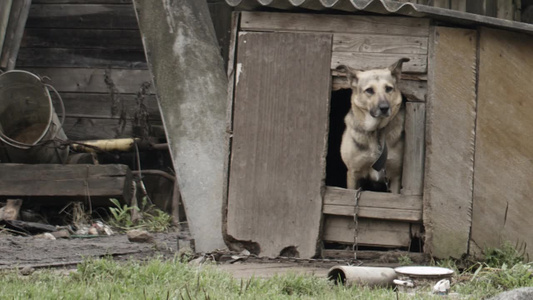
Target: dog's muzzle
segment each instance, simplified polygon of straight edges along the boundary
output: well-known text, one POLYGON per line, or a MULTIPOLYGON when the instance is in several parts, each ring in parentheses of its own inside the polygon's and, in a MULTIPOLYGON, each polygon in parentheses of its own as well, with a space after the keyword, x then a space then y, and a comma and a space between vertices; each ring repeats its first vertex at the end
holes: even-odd
POLYGON ((376 107, 370 111, 371 116, 375 118, 382 117, 387 117, 389 116, 391 111, 389 103, 386 101, 380 101, 376 107))

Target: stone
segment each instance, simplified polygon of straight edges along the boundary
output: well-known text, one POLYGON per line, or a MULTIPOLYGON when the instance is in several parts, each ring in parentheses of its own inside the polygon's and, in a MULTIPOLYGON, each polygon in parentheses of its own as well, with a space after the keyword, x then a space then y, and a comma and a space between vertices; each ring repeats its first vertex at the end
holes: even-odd
POLYGON ((144 230, 138 230, 134 229, 136 230, 131 230, 127 232, 127 236, 129 241, 131 242, 142 243, 152 243, 154 242, 154 238, 148 231, 144 230))

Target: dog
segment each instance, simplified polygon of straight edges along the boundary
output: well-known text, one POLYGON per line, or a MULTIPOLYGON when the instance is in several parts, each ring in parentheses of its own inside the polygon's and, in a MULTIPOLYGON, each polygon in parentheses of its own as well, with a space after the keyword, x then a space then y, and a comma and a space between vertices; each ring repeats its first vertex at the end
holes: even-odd
POLYGON ((345 74, 352 90, 351 103, 351 108, 345 118, 346 129, 343 133, 340 150, 342 159, 347 168, 347 189, 360 189, 362 180, 369 180, 376 183, 384 183, 390 192, 399 193, 401 188, 401 178, 404 143, 403 139, 405 112, 401 93, 398 86, 401 75, 402 64, 410 59, 402 58, 388 68, 359 71, 344 65, 337 66, 338 71, 345 74))

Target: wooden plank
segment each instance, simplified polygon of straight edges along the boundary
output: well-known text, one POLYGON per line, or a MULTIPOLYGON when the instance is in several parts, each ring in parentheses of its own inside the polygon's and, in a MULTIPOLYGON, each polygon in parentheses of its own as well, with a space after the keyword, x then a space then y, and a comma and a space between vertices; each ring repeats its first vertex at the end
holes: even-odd
POLYGON ((530 233, 533 211, 530 200, 533 193, 533 162, 532 158, 533 140, 533 120, 531 116, 533 112, 533 102, 529 100, 533 87, 528 79, 533 70, 533 58, 530 53, 533 48, 533 39, 529 35, 485 28, 480 30, 480 46, 477 126, 474 179, 474 195, 471 243, 471 249, 476 246, 482 249, 486 246, 497 247, 505 241, 527 245, 526 254, 532 256, 533 237, 530 233))
POLYGON ((65 133, 70 140, 80 141, 87 140, 109 139, 133 137, 132 124, 131 120, 127 120, 123 129, 118 118, 101 119, 97 118, 79 117, 67 117, 63 126, 65 133))
MULTIPOLYGON (((358 221, 358 246, 399 247, 408 247, 410 243, 410 227, 409 223, 392 221, 379 221, 360 218, 358 221)), ((323 241, 329 242, 354 244, 355 224, 353 217, 337 216, 324 216, 324 223, 323 241)))
POLYGON ((33 5, 34 4, 123 4, 130 5, 132 4, 132 0, 32 0, 33 5))
POLYGON ((80 29, 55 29, 27 28, 21 43, 21 48, 57 48, 80 49, 111 49, 134 50, 143 50, 142 40, 138 29, 128 30, 120 30, 80 29))
POLYGON ((246 33, 239 36, 233 123, 233 136, 227 216, 227 235, 239 241, 252 241, 260 246, 260 255, 277 256, 288 247, 296 247, 300 257, 312 257, 316 254, 322 207, 321 186, 325 177, 325 160, 327 144, 327 133, 330 93, 330 55, 332 38, 330 34, 272 33, 246 33), (313 74, 313 76, 302 76, 302 74, 313 74))
POLYGON ((449 9, 450 7, 450 0, 433 0, 433 6, 436 7, 449 9))
POLYGON ((489 16, 494 17, 496 17, 497 11, 497 1, 499 0, 479 0, 477 1, 467 1, 466 7, 466 11, 471 13, 489 16))
POLYGON ((59 196, 80 197, 93 196, 119 197, 130 200, 132 191, 132 177, 131 172, 127 166, 123 165, 32 165, 6 164, 0 164, 1 175, 3 184, 0 187, 0 195, 13 197, 28 196, 59 196))
POLYGON ((331 59, 331 69, 335 69, 338 65, 346 65, 359 70, 366 70, 376 68, 385 68, 391 65, 398 60, 399 57, 405 57, 410 58, 410 61, 403 64, 402 72, 423 73, 427 73, 427 55, 419 54, 404 54, 372 53, 350 52, 333 52, 331 59))
POLYGON ((101 165, 71 165, 49 164, 4 164, 0 164, 0 181, 9 180, 29 180, 34 177, 37 172, 40 178, 38 179, 54 180, 77 179, 85 179, 90 177, 97 178, 106 178, 116 176, 131 176, 131 172, 128 166, 115 164, 101 165))
POLYGON ((147 67, 144 50, 101 49, 74 49, 52 48, 22 48, 19 52, 17 65, 21 68, 38 67, 49 68, 53 67, 72 68, 98 68, 131 69, 147 69, 147 67))
POLYGON ((405 137, 404 154, 402 180, 402 188, 401 193, 404 195, 422 195, 423 191, 425 148, 425 103, 418 103, 408 102, 406 104, 405 129, 405 137))
MULTIPOLYGON (((418 222, 422 221, 422 197, 405 196, 397 194, 363 191, 358 202, 359 207, 358 214, 359 217, 389 220, 398 220, 402 221, 418 222)), ((323 213, 331 215, 353 216, 355 203, 355 191, 346 189, 327 186, 324 199, 323 213)))
POLYGON ((137 19, 132 5, 110 4, 35 4, 31 6, 27 22, 27 28, 83 28, 106 29, 138 29, 137 19))
MULTIPOLYGON (((149 71, 147 70, 95 69, 63 68, 26 68, 24 69, 40 76, 46 76, 51 79, 50 83, 60 92, 93 93, 110 93, 109 87, 105 82, 106 74, 113 81, 118 93, 136 94, 142 85, 147 82, 151 83, 151 76, 149 71)), ((152 86, 149 93, 154 93, 154 89, 152 86)))
MULTIPOLYGON (((383 220, 392 220, 410 222, 422 222, 422 210, 395 209, 374 207, 360 207, 358 211, 358 216, 363 218, 367 218, 383 220)), ((354 213, 354 205, 348 206, 331 205, 325 204, 323 207, 323 213, 327 215, 348 216, 353 217, 354 213)), ((420 203, 422 199, 420 196, 420 203)))
POLYGON ((451 0, 450 8, 453 10, 462 11, 462 12, 466 12, 467 2, 467 0, 451 0))
MULTIPOLYGON (((114 118, 111 111, 112 101, 110 94, 82 93, 61 93, 61 96, 65 105, 66 115, 71 117, 83 115, 99 118, 114 118)), ((122 101, 128 119, 133 118, 135 111, 138 110, 137 96, 132 94, 118 94, 119 101, 122 101)), ((155 95, 147 95, 143 102, 149 115, 149 120, 161 120, 159 109, 156 97, 155 95)))
MULTIPOLYGON (((388 193, 366 191, 362 191, 359 201, 359 207, 378 208, 399 209, 422 210, 422 203, 420 197, 388 193)), ((328 186, 327 185, 324 197, 324 204, 334 205, 353 206, 355 202, 356 191, 354 190, 328 186)))
POLYGON ((356 16, 325 15, 313 14, 266 13, 261 12, 242 12, 241 30, 277 31, 301 31, 324 32, 347 33, 399 35, 404 36, 414 36, 427 37, 429 32, 429 19, 402 17, 387 17, 360 15, 356 16))
POLYGON ((514 20, 516 11, 516 7, 514 1, 512 0, 496 0, 497 10, 496 17, 499 18, 509 20, 514 20))
POLYGON ((428 37, 395 36, 391 35, 352 34, 339 34, 333 33, 333 52, 358 52, 400 54, 427 54, 428 37))
POLYGON ((426 108, 426 153, 424 185, 424 224, 426 231, 425 251, 438 258, 459 257, 468 251, 468 243, 471 221, 472 190, 476 107, 476 50, 477 38, 476 31, 472 30, 442 27, 436 27, 432 37, 434 41, 430 43, 430 67, 428 75, 428 100, 426 108))
MULTIPOLYGON (((223 208, 228 208, 228 203, 229 180, 230 172, 231 158, 233 135, 233 118, 234 96, 236 77, 235 71, 237 70, 237 45, 240 20, 240 12, 237 11, 232 13, 232 22, 229 47, 229 51, 227 69, 228 85, 227 96, 225 132, 225 148, 223 182, 223 208)), ((223 237, 227 245, 231 245, 231 238, 227 238, 227 213, 223 213, 222 218, 222 225, 223 237)))
POLYGON ((0 68, 7 70, 14 70, 16 62, 20 44, 23 34, 31 3, 31 0, 21 0, 19 1, 13 1, 11 7, 9 18, 5 33, 2 50, 0 54, 0 68))

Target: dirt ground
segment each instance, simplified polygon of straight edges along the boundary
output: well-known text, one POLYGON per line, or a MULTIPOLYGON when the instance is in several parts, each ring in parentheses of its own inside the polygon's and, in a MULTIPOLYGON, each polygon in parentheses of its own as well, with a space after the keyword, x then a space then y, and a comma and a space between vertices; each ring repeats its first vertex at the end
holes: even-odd
MULTIPOLYGON (((73 269, 85 258, 110 256, 118 260, 144 260, 154 257, 158 257, 170 259, 178 252, 178 233, 154 233, 154 243, 134 243, 129 241, 126 235, 103 236, 90 238, 76 238, 51 240, 29 236, 29 237, 5 235, 0 235, 0 270, 31 268, 37 269, 45 268, 73 269)), ((334 261, 309 261, 305 260, 299 261, 293 261, 277 259, 247 258, 238 258, 233 254, 221 251, 215 254, 206 255, 207 258, 215 258, 220 269, 232 274, 235 278, 266 277, 289 272, 311 274, 325 277, 329 268, 338 263, 334 261)))

